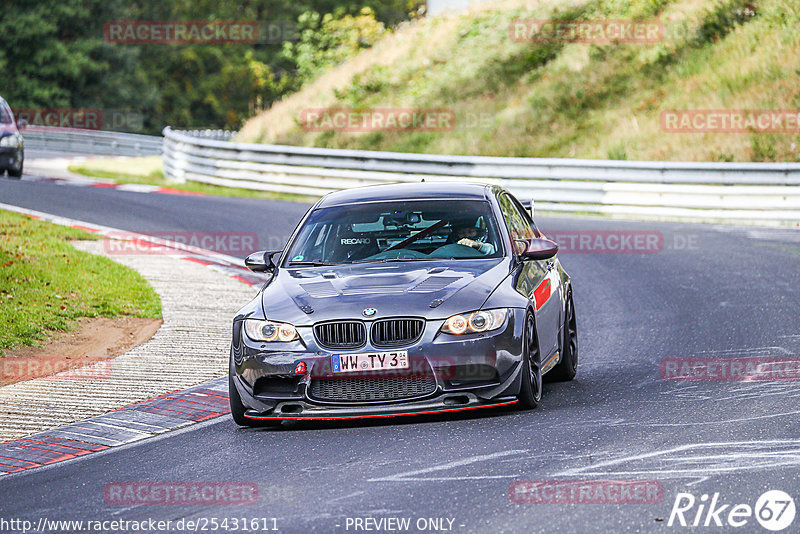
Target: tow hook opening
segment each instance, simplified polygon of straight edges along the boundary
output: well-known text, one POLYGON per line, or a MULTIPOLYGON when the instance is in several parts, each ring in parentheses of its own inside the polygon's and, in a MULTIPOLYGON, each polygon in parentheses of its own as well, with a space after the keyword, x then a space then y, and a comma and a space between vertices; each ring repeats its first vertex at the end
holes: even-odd
POLYGON ((444 398, 444 404, 449 406, 456 405, 464 405, 469 403, 469 397, 465 395, 458 395, 454 396, 449 396, 444 398))
POLYGON ((303 407, 298 404, 284 404, 281 408, 281 413, 288 413, 295 414, 303 412, 303 407))

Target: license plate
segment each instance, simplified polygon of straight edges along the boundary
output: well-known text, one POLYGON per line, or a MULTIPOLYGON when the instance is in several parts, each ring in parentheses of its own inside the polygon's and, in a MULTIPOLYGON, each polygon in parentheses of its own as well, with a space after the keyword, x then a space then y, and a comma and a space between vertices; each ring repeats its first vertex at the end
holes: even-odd
POLYGON ((405 369, 409 367, 408 356, 407 351, 391 351, 387 352, 359 353, 332 355, 332 369, 334 373, 338 373, 368 371, 392 369, 405 369))

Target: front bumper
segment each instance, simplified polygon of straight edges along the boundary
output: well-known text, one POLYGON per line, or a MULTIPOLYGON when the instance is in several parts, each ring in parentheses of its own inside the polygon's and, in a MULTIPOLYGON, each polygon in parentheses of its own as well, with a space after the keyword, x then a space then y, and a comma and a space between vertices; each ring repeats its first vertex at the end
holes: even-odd
MULTIPOLYGON (((312 382, 348 378, 367 380, 398 376, 380 371, 349 374, 331 373, 331 356, 338 353, 317 346, 311 327, 299 327, 300 341, 282 344, 252 342, 235 324, 230 366, 233 382, 246 409, 245 417, 256 420, 301 420, 385 417, 458 411, 513 404, 519 390, 522 355, 522 336, 525 309, 512 309, 504 326, 492 332, 459 336, 440 333, 443 320, 427 320, 422 337, 415 343, 398 349, 408 351, 411 375, 422 372, 435 380, 435 387, 416 396, 393 399, 352 400, 315 397, 312 382), (300 361, 306 364, 307 372, 302 375, 295 375, 295 368, 300 361)), ((352 352, 386 351, 368 344, 352 352)))
POLYGON ((293 420, 297 421, 306 420, 339 420, 394 417, 402 416, 425 415, 513 405, 519 401, 513 397, 496 398, 490 401, 485 401, 478 398, 473 394, 443 394, 434 399, 398 404, 389 404, 369 406, 333 406, 309 403, 304 401, 280 401, 274 409, 267 413, 263 413, 253 410, 245 412, 245 417, 254 420, 293 420))

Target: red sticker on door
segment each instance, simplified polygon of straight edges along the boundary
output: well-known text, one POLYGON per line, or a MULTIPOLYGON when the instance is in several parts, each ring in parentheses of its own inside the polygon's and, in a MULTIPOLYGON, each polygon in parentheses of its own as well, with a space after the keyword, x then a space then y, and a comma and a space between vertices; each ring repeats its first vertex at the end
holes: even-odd
POLYGON ((543 305, 551 296, 551 281, 549 277, 543 280, 537 287, 534 291, 535 309, 539 310, 543 305))

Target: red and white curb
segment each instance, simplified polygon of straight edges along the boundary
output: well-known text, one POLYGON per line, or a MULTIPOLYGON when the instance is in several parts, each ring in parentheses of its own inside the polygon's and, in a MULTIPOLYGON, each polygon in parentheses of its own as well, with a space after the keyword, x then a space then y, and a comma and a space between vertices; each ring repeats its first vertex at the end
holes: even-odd
MULTIPOLYGON (((147 438, 229 413, 227 393, 227 375, 184 389, 188 383, 179 387, 179 391, 138 402, 122 408, 109 407, 112 411, 73 422, 47 430, 46 422, 30 435, 0 443, 0 476, 67 460, 147 438)), ((112 239, 137 240, 169 249, 167 256, 201 265, 252 287, 263 284, 265 279, 245 269, 242 259, 164 239, 130 232, 0 203, 0 208, 40 220, 83 230, 112 239)), ((188 327, 174 324, 167 328, 165 323, 166 332, 158 332, 152 340, 111 361, 127 358, 131 361, 114 366, 120 369, 130 368, 136 372, 129 379, 135 382, 141 379, 137 366, 148 362, 129 355, 137 352, 156 352, 162 357, 178 354, 186 341, 192 339, 192 333, 182 333, 188 327), (165 352, 161 350, 163 344, 150 349, 144 348, 155 341, 159 335, 169 340, 169 349, 165 352)), ((211 376, 224 371, 225 365, 217 347, 214 351, 213 362, 207 358, 201 362, 211 370, 211 376)), ((4 387, 14 389, 12 398, 19 387, 31 389, 26 395, 48 393, 49 384, 33 386, 35 380, 4 387)), ((99 383, 96 387, 117 391, 121 388, 116 382, 112 384, 99 383)), ((225 335, 225 327, 213 331, 216 338, 225 335)), ((200 372, 195 372, 199 382, 205 379, 200 372)), ((83 397, 80 388, 75 394, 83 397)), ((191 366, 201 365, 200 359, 191 366)), ((117 398, 125 399, 125 393, 117 398)), ((168 385, 162 391, 169 391, 168 385)))
POLYGON ((107 182, 95 180, 91 178, 84 179, 51 177, 32 175, 26 175, 25 181, 43 182, 58 185, 62 185, 82 187, 111 189, 122 191, 141 193, 153 193, 196 196, 202 196, 206 193, 187 191, 167 187, 144 184, 107 182))
POLYGON ((26 172, 23 177, 24 181, 42 182, 59 185, 82 187, 112 189, 122 191, 141 193, 153 193, 198 196, 203 196, 205 193, 186 191, 167 187, 144 184, 128 183, 118 183, 111 181, 83 176, 68 170, 68 166, 73 163, 84 161, 88 159, 103 159, 99 158, 73 157, 75 158, 56 158, 34 159, 26 163, 26 172))
POLYGON ((161 396, 154 399, 137 403, 106 414, 29 436, 25 438, 0 443, 0 476, 60 462, 140 440, 229 413, 229 407, 226 376, 182 391, 161 396))
POLYGON ((0 203, 0 209, 15 212, 36 219, 64 226, 81 229, 110 239, 148 243, 171 251, 170 255, 175 256, 183 260, 201 264, 215 271, 220 272, 251 286, 262 285, 265 281, 264 277, 254 274, 245 267, 242 259, 217 252, 161 238, 81 221, 3 203, 0 203))

